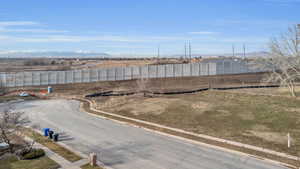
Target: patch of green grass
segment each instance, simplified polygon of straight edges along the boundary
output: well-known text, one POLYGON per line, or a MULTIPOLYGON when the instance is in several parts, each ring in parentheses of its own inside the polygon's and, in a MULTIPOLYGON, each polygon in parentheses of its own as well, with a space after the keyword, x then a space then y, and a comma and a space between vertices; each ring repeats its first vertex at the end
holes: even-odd
POLYGON ((104 169, 104 168, 97 166, 91 166, 88 164, 84 164, 86 165, 81 166, 81 169, 104 169))
POLYGON ((54 152, 58 154, 67 160, 71 162, 74 162, 82 159, 83 158, 67 149, 52 141, 46 137, 45 137, 38 133, 30 129, 25 129, 23 130, 24 134, 33 139, 37 142, 47 147, 54 152))
POLYGON ((58 164, 49 158, 45 156, 40 158, 31 160, 19 160, 15 157, 11 157, 7 159, 3 160, 0 161, 0 169, 56 169, 60 167, 58 164))

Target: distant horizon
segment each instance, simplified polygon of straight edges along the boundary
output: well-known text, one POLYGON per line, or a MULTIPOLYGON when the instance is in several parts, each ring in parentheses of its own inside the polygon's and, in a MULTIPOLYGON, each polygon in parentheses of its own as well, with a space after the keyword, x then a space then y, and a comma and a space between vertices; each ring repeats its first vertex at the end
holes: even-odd
MULTIPOLYGON (((70 51, 21 51, 17 52, 17 51, 5 53, 0 51, 0 58, 64 58, 62 57, 69 58, 86 58, 91 57, 91 58, 95 57, 112 58, 118 58, 116 57, 125 58, 157 58, 157 55, 135 54, 134 55, 128 54, 115 54, 92 52, 70 51)), ((192 53, 192 57, 222 57, 230 57, 234 54, 230 53, 220 53, 208 54, 192 53)), ((256 52, 251 52, 245 53, 246 57, 250 56, 251 58, 255 55, 266 55, 267 51, 258 51, 256 52)), ((160 58, 179 58, 185 55, 183 54, 171 54, 169 55, 160 55, 160 58)), ((237 52, 239 53, 235 53, 235 56, 240 57, 244 55, 244 53, 237 52)))

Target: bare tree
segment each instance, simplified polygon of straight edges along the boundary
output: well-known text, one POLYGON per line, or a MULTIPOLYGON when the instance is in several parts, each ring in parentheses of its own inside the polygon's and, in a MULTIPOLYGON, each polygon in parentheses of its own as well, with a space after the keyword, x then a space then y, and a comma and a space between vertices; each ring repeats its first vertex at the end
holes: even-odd
POLYGON ((297 95, 295 89, 295 84, 300 78, 300 25, 295 25, 290 27, 286 33, 277 38, 272 39, 269 45, 270 53, 268 58, 258 59, 258 62, 262 68, 270 71, 270 72, 267 78, 267 82, 272 82, 279 83, 283 86, 288 88, 290 92, 291 96, 296 97, 297 95))
POLYGON ((24 125, 29 122, 28 118, 24 117, 24 113, 22 112, 14 112, 10 110, 12 109, 7 109, 0 112, 0 142, 4 142, 4 143, 8 144, 10 152, 13 153, 14 151, 14 138, 16 138, 15 136, 19 134, 24 125))

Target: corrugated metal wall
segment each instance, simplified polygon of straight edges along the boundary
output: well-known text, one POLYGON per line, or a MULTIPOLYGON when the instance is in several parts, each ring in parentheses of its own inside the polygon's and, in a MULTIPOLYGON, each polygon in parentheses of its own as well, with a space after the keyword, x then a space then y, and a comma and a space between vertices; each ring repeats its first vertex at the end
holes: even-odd
POLYGON ((158 78, 177 77, 200 76, 212 75, 233 74, 249 73, 258 72, 263 72, 263 70, 251 69, 245 61, 241 60, 217 60, 213 61, 204 63, 178 64, 156 65, 149 65, 137 67, 120 67, 112 68, 90 69, 81 70, 63 71, 51 71, 29 72, 9 73, 5 73, 1 74, 0 78, 2 85, 7 87, 30 86, 52 85, 55 84, 83 83, 102 81, 110 81, 127 80, 143 78, 158 78))

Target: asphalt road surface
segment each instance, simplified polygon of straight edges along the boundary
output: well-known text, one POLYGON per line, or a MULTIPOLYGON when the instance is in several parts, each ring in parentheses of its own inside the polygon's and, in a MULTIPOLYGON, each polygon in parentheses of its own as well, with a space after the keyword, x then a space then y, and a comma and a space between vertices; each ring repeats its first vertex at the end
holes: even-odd
MULTIPOLYGON (((95 151, 99 157, 101 162, 110 167, 117 169, 283 169, 285 167, 257 159, 223 151, 195 144, 171 137, 166 136, 155 133, 139 128, 92 116, 79 110, 79 101, 69 100, 41 100, 37 101, 30 101, 14 103, 14 108, 27 113, 33 124, 38 125, 43 128, 49 127, 61 133, 63 142, 74 149, 83 153, 88 154, 95 151)), ((4 108, 4 104, 0 104, 0 107, 4 108)))

